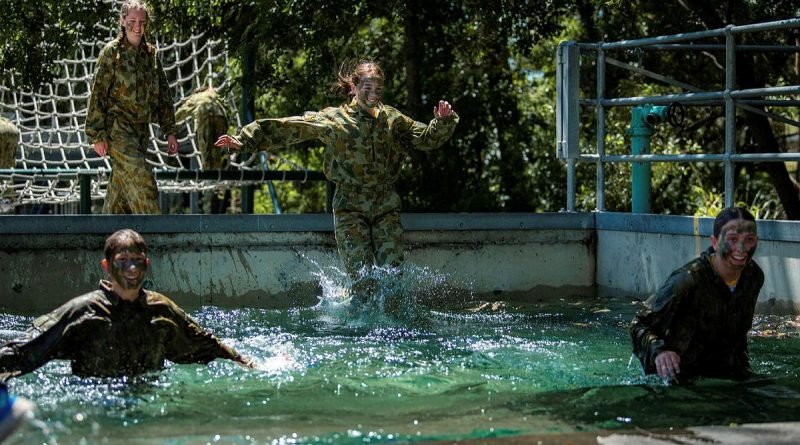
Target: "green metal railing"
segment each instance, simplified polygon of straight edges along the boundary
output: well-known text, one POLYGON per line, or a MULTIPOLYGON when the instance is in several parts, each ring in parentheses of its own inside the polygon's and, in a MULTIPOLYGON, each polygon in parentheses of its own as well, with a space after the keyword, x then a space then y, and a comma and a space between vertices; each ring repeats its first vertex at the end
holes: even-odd
MULTIPOLYGON (((155 169, 154 173, 157 180, 193 180, 197 181, 206 180, 251 182, 280 181, 326 181, 324 174, 318 171, 294 170, 290 171, 278 170, 173 170, 155 169)), ((0 178, 13 181, 62 180, 75 180, 79 181, 80 209, 80 214, 91 214, 92 181, 101 176, 110 174, 110 170, 101 169, 33 169, 0 169, 0 178)), ((242 189, 242 213, 253 213, 253 185, 244 185, 242 189)), ((327 211, 331 212, 332 184, 327 181, 327 211)))
POLYGON ((737 107, 795 127, 800 127, 800 122, 755 106, 797 107, 800 102, 792 99, 768 100, 764 98, 800 94, 800 85, 794 85, 736 90, 736 52, 800 52, 800 47, 775 45, 736 45, 736 35, 772 30, 800 29, 800 18, 740 26, 730 25, 720 29, 624 41, 592 43, 562 42, 557 49, 557 123, 556 156, 567 162, 567 211, 575 211, 576 167, 578 162, 589 162, 597 164, 596 207, 598 211, 605 211, 605 164, 619 162, 646 164, 654 162, 723 162, 725 171, 724 192, 725 206, 734 204, 734 164, 748 162, 773 162, 800 161, 800 153, 772 153, 744 154, 736 153, 735 116, 737 107), (723 105, 725 123, 724 154, 655 154, 635 153, 627 155, 609 155, 605 153, 606 133, 606 109, 616 107, 672 104, 676 102, 698 105, 723 105), (704 91, 694 86, 607 56, 611 51, 632 49, 670 51, 725 51, 725 88, 720 91, 704 91), (609 64, 685 90, 686 93, 644 97, 606 98, 606 68, 609 64), (596 108, 596 138, 595 153, 582 153, 580 142, 580 106, 596 108), (580 99, 580 57, 582 53, 594 54, 596 62, 596 97, 592 99, 580 99), (678 43, 724 36, 725 44, 678 43))

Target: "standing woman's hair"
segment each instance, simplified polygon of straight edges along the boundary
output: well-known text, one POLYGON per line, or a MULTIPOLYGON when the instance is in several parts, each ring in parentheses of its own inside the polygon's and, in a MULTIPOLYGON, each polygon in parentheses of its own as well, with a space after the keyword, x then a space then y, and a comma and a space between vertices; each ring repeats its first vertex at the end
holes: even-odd
POLYGON ((352 91, 353 87, 357 85, 359 81, 362 77, 371 78, 377 78, 384 81, 384 75, 382 70, 377 63, 369 60, 363 60, 357 61, 350 60, 342 63, 336 75, 337 79, 330 89, 335 93, 348 96, 353 94, 352 91))
MULTIPOLYGON (((140 10, 145 12, 148 22, 148 26, 151 19, 151 13, 148 4, 143 0, 124 0, 120 6, 119 17, 123 22, 120 26, 120 31, 118 37, 121 44, 124 40, 126 35, 126 31, 124 23, 124 17, 126 17, 131 10, 140 10)), ((142 43, 145 44, 145 48, 148 48, 145 36, 143 34, 142 39, 142 43)))

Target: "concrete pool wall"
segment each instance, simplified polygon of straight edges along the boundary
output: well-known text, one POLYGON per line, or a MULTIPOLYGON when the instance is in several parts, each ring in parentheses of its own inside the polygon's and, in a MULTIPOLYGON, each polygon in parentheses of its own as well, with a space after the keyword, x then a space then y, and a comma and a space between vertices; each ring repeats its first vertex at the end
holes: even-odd
MULTIPOLYGON (((50 216, 0 216, 0 309, 7 312, 33 314, 50 310, 68 299, 95 288, 103 274, 99 265, 104 239, 118 228, 130 227, 142 233, 147 240, 152 261, 149 284, 189 309, 209 304, 224 307, 285 307, 314 304, 319 291, 317 272, 338 265, 330 215, 298 215, 50 216)), ((510 213, 502 214, 403 214, 408 264, 442 276, 451 293, 484 299, 522 299, 582 296, 629 296, 641 298, 656 290, 670 272, 707 247, 713 221, 707 218, 609 213, 565 213, 531 214, 510 213)), ((760 298, 759 311, 795 312, 800 306, 800 222, 758 221, 760 243, 756 258, 768 277, 760 298)))

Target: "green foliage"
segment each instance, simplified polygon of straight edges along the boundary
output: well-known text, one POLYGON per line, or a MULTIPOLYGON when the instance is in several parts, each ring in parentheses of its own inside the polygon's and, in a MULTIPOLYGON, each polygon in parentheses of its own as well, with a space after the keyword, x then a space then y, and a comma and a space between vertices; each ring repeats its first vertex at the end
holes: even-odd
MULTIPOLYGON (((231 65, 237 86, 255 90, 256 117, 281 117, 338 105, 348 98, 335 96, 330 89, 337 66, 347 59, 371 58, 380 63, 387 75, 385 101, 420 121, 430 120, 432 106, 441 98, 450 101, 462 119, 452 140, 438 151, 411 154, 397 185, 407 211, 556 211, 566 205, 566 166, 554 157, 555 113, 555 48, 562 39, 589 42, 624 40, 786 18, 799 12, 796 0, 643 2, 572 0, 461 0, 448 2, 339 0, 273 0, 266 2, 223 0, 174 0, 150 3, 155 16, 151 28, 165 40, 172 37, 184 38, 201 30, 211 37, 224 39, 232 52, 231 65), (244 76, 241 62, 247 55, 255 61, 252 77, 244 76)), ((47 62, 56 57, 71 57, 77 39, 91 40, 108 34, 95 24, 115 27, 115 13, 109 4, 86 0, 73 0, 68 8, 52 0, 9 0, 0 19, 3 31, 2 76, 15 73, 17 85, 37 87, 58 69, 47 62)), ((683 214, 706 213, 719 207, 724 175, 721 164, 653 163, 653 212, 683 214)), ((711 51, 700 55, 678 51, 620 51, 608 55, 710 91, 723 89, 722 55, 711 51)), ((687 127, 682 130, 661 126, 652 141, 653 153, 722 153, 724 135, 721 107, 687 107, 687 127)), ((759 165, 738 166, 736 172, 736 199, 756 208, 761 218, 787 217, 775 188, 784 186, 759 165)), ((740 81, 774 85, 794 84, 793 59, 782 52, 756 56, 744 52, 737 61, 744 70, 749 64, 758 67, 756 78, 740 81)), ((285 212, 319 212, 325 209, 325 187, 320 183, 275 182, 276 191, 285 212)), ((670 94, 679 90, 617 68, 607 68, 606 97, 670 94)), ((605 210, 630 211, 630 163, 616 163, 604 167, 605 210)), ((630 120, 630 108, 612 108, 606 113, 606 153, 628 154, 631 141, 624 135, 630 120)), ((577 170, 577 208, 588 211, 596 209, 596 165, 582 162, 577 170)), ((316 142, 279 149, 274 154, 310 169, 321 170, 321 149, 316 142)), ((757 151, 762 145, 753 136, 747 114, 739 113, 737 129, 738 152, 757 151)), ((581 145, 588 154, 594 152, 596 123, 593 109, 584 109, 581 145)), ((797 33, 771 32, 748 38, 747 43, 793 43, 797 33)), ((594 98, 594 60, 583 58, 583 98, 594 98)), ((273 208, 267 191, 256 194, 256 211, 270 212, 273 208)), ((774 123, 772 130, 778 135, 796 135, 796 131, 774 123)), ((788 109, 786 115, 798 120, 798 109, 788 109)))

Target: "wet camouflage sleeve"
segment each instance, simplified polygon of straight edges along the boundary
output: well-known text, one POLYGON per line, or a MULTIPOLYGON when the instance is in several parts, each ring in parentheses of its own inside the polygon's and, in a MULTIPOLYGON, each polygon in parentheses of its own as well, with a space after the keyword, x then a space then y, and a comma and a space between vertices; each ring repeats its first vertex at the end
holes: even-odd
POLYGON ((691 288, 691 275, 685 272, 672 274, 662 287, 645 304, 646 308, 635 317, 630 329, 633 345, 633 352, 639 359, 646 371, 655 369, 655 357, 665 349, 665 341, 662 335, 672 323, 681 302, 686 296, 691 288))
POLYGON ((91 327, 95 315, 85 299, 72 300, 51 312, 36 319, 22 338, 10 341, 0 349, 0 379, 4 380, 31 372, 53 359, 67 358, 64 353, 70 342, 70 338, 78 331, 91 327))
POLYGON ((409 128, 406 138, 413 149, 425 151, 430 151, 438 148, 450 139, 460 118, 455 114, 447 117, 433 119, 427 125, 421 122, 416 121, 406 116, 401 114, 402 118, 406 120, 406 124, 409 128))
POLYGON ((228 359, 239 362, 243 362, 242 357, 233 349, 225 345, 215 336, 201 327, 189 316, 170 300, 168 303, 161 302, 167 311, 169 320, 173 326, 172 335, 166 349, 166 359, 176 363, 207 363, 217 358, 228 359))
POLYGON ((19 142, 19 131, 12 122, 0 116, 0 168, 13 168, 15 165, 15 160, 19 142))

